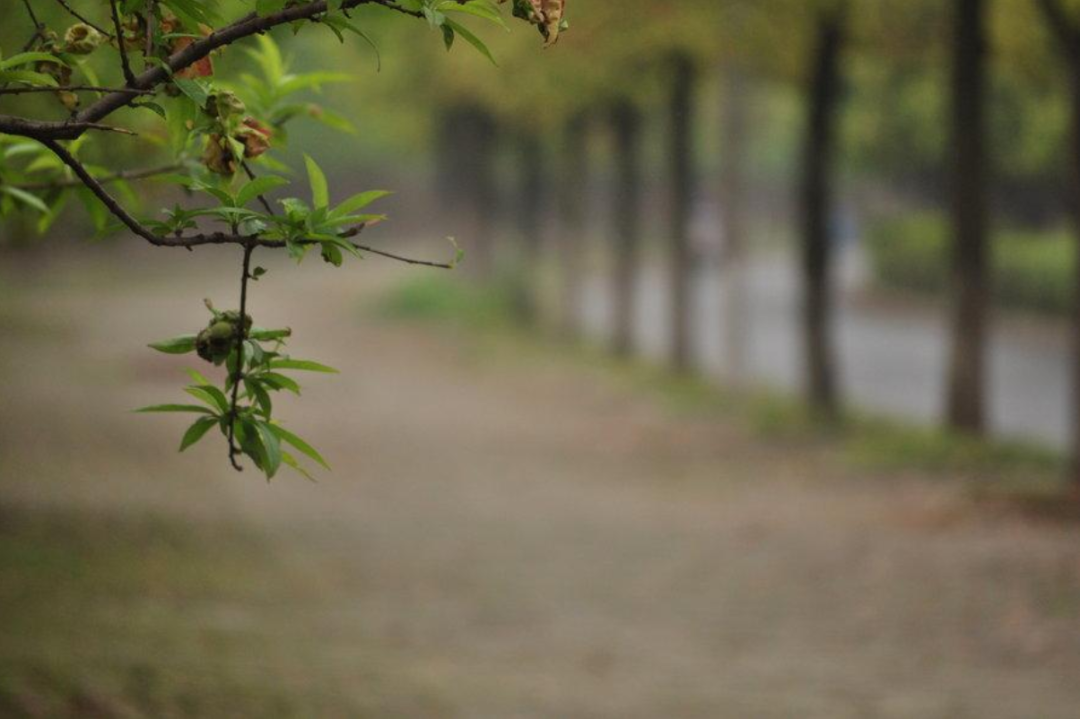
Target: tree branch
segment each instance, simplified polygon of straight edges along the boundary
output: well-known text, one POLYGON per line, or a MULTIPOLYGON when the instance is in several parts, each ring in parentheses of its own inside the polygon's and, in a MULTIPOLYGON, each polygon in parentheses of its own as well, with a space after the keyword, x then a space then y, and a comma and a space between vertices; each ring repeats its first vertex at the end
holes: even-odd
POLYGON ((238 416, 238 408, 239 387, 244 378, 243 346, 246 335, 246 309, 251 257, 254 250, 254 245, 249 244, 244 246, 242 269, 240 303, 235 346, 236 364, 232 379, 233 383, 230 402, 229 417, 230 422, 228 435, 229 459, 233 467, 238 471, 244 470, 235 458, 243 452, 235 444, 235 427, 238 416))
MULTIPOLYGON (((283 248, 287 243, 283 240, 261 238, 256 235, 244 235, 233 233, 218 232, 189 235, 164 236, 156 234, 125 210, 121 204, 105 189, 101 181, 93 176, 69 151, 53 139, 41 142, 54 153, 106 207, 116 218, 135 234, 156 246, 192 249, 197 246, 234 244, 249 247, 283 248)), ((441 263, 410 258, 356 243, 350 242, 356 249, 412 265, 420 265, 444 269, 453 269, 452 263, 441 263)), ((359 235, 367 225, 361 223, 338 236, 347 239, 359 235)), ((300 244, 319 244, 319 240, 300 240, 300 244)))
MULTIPOLYGON (((156 65, 135 77, 128 83, 133 89, 148 90, 169 80, 171 75, 205 58, 213 51, 253 35, 264 33, 278 26, 301 20, 310 20, 326 12, 328 8, 328 0, 318 0, 305 4, 291 5, 278 12, 262 16, 251 13, 199 40, 195 41, 164 61, 168 68, 156 65)), ((72 121, 33 121, 9 115, 0 115, 0 133, 30 137, 36 139, 73 140, 118 109, 130 104, 134 98, 129 91, 117 91, 104 96, 78 113, 72 121)), ((375 5, 414 17, 422 17, 421 13, 410 11, 388 0, 343 0, 338 7, 345 10, 364 5, 375 5)))
MULTIPOLYGON (((269 202, 263 194, 259 194, 257 198, 268 214, 273 215, 276 214, 269 202)), ((246 160, 241 160, 241 166, 249 180, 257 179, 255 174, 246 160)))
POLYGON ((67 91, 76 92, 121 93, 137 95, 155 95, 155 90, 144 90, 132 88, 118 88, 82 85, 73 86, 57 86, 53 87, 37 86, 10 88, 0 88, 0 95, 14 95, 34 93, 60 92, 67 91))
POLYGON ((103 28, 89 20, 78 12, 65 1, 67 0, 56 0, 67 12, 83 23, 89 26, 112 40, 114 36, 103 28))
POLYGON ((154 46, 154 42, 155 4, 156 0, 147 0, 145 14, 146 34, 144 52, 144 59, 147 65, 153 56, 154 46))
POLYGON ((116 41, 120 56, 122 70, 127 87, 132 87, 135 83, 135 77, 131 68, 124 41, 123 32, 116 0, 110 0, 111 14, 116 36, 116 41))
POLYGON ((411 265, 416 265, 425 266, 442 269, 454 269, 453 263, 442 263, 415 259, 406 257, 353 242, 351 243, 356 249, 411 265))
POLYGON ((31 49, 39 38, 42 38, 45 26, 37 17, 30 3, 30 0, 23 0, 23 4, 34 26, 34 32, 28 41, 24 45, 22 49, 25 52, 31 49))
MULTIPOLYGON (((174 164, 153 168, 134 170, 120 171, 95 178, 102 185, 120 181, 145 179, 177 171, 183 167, 179 164, 174 164)), ((30 191, 54 190, 85 186, 84 182, 80 179, 75 178, 48 182, 41 182, 12 185, 20 189, 30 191)))

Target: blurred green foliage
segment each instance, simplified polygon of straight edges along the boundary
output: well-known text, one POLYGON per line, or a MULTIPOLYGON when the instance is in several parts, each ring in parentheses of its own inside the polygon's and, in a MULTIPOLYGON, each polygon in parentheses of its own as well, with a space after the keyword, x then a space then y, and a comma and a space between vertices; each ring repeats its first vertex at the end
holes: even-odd
MULTIPOLYGON (((1042 231, 1001 229, 992 238, 992 292, 994 301, 1003 307, 1065 315, 1072 310, 1076 256, 1075 242, 1068 231, 1042 231)), ((931 212, 909 214, 876 222, 868 234, 868 244, 874 277, 885 286, 934 294, 944 293, 949 285, 949 228, 946 216, 931 212)))

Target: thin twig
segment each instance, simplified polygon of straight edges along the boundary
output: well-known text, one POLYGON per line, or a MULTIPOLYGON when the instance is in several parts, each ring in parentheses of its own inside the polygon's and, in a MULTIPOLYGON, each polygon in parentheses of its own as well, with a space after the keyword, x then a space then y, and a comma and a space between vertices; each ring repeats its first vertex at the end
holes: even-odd
POLYGON ((454 265, 450 263, 442 263, 415 259, 402 256, 353 242, 351 244, 358 250, 367 252, 411 265, 418 265, 444 269, 454 269, 454 265))
MULTIPOLYGON (((274 215, 275 213, 271 205, 262 193, 257 196, 257 198, 268 214, 274 215)), ((255 180, 256 176, 246 160, 241 160, 241 166, 249 180, 255 180)))
POLYGON ((45 26, 37 17, 31 5, 29 0, 23 0, 23 4, 34 26, 34 33, 24 45, 21 51, 25 52, 31 49, 39 38, 43 37, 45 26))
POLYGON ((238 472, 244 469, 238 462, 236 458, 241 452, 235 445, 235 427, 238 416, 238 403, 239 387, 244 378, 243 369, 243 348, 246 337, 246 312, 248 283, 250 276, 250 260, 256 245, 246 244, 244 248, 242 267, 241 290, 239 316, 237 326, 235 352, 236 358, 229 412, 229 430, 228 434, 229 456, 230 463, 238 472))
POLYGON ((116 35, 117 45, 119 50, 122 69, 127 87, 132 87, 136 84, 136 79, 130 65, 125 46, 121 22, 116 0, 110 0, 111 13, 116 35))
MULTIPOLYGON (((127 212, 119 202, 107 192, 101 181, 93 177, 85 167, 65 148, 54 140, 41 140, 42 144, 49 148, 61 161, 71 169, 82 182, 106 207, 117 219, 134 233, 156 246, 193 248, 198 246, 232 244, 248 247, 282 248, 286 246, 285 240, 265 239, 257 236, 218 232, 189 235, 164 236, 156 234, 127 212)), ((443 269, 453 269, 453 264, 414 259, 354 242, 349 243, 359 250, 412 265, 419 265, 443 269)), ((340 234, 341 239, 348 239, 359 235, 366 226, 362 223, 340 234)), ((297 242, 303 245, 319 244, 318 240, 304 239, 297 242)))
POLYGON ((84 130, 90 130, 90 129, 114 133, 131 136, 138 136, 138 133, 129 129, 95 122, 69 122, 68 124, 74 127, 78 127, 84 130))
POLYGON ((113 35, 100 26, 94 23, 81 14, 72 7, 64 0, 56 0, 66 11, 80 21, 96 30, 111 39, 113 39, 113 35))
POLYGON ((60 92, 64 91, 79 92, 114 93, 123 93, 135 95, 154 95, 156 90, 148 90, 132 88, 122 88, 79 85, 74 86, 61 86, 49 87, 37 86, 0 89, 0 95, 14 95, 34 93, 60 92))
MULTIPOLYGON (((138 170, 121 171, 94 178, 103 185, 119 181, 146 179, 175 171, 183 167, 179 163, 165 166, 138 170)), ((85 184, 82 180, 74 178, 49 182, 41 182, 11 185, 19 189, 31 191, 65 189, 82 186, 85 184)))
MULTIPOLYGON (((133 86, 138 89, 150 89, 171 80, 172 75, 208 56, 213 51, 247 37, 264 33, 278 26, 304 20, 310 20, 328 11, 330 4, 327 0, 314 0, 308 3, 288 5, 283 10, 266 15, 250 13, 190 44, 167 59, 166 67, 155 65, 134 78, 133 86)), ((73 140, 92 128, 84 123, 96 123, 123 107, 130 105, 134 98, 130 93, 116 92, 102 97, 78 113, 75 122, 35 121, 8 115, 0 115, 0 133, 26 136, 36 139, 73 140)), ((338 9, 345 10, 363 5, 378 5, 387 9, 414 16, 418 15, 387 0, 341 0, 338 9)))
POLYGON ((144 58, 148 64, 153 55, 154 45, 153 37, 155 28, 154 24, 156 17, 154 12, 156 0, 147 0, 146 4, 145 19, 145 28, 146 36, 145 41, 144 58))

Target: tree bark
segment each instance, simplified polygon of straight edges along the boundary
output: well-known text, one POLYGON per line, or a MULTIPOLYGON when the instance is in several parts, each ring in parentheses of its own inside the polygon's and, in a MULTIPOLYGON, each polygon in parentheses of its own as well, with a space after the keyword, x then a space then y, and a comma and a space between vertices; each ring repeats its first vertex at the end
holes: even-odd
POLYGON ((639 152, 641 121, 640 111, 631 101, 621 100, 612 107, 611 118, 614 137, 615 177, 615 190, 612 197, 615 235, 614 321, 613 350, 618 356, 629 356, 634 349, 635 288, 638 272, 641 232, 641 173, 639 152))
POLYGON ((463 113, 461 107, 448 107, 441 112, 439 121, 433 134, 435 143, 434 153, 435 167, 434 188, 440 210, 444 213, 452 213, 460 210, 464 196, 461 180, 461 170, 463 160, 461 148, 465 138, 465 130, 463 126, 463 113))
POLYGON ((747 264, 746 209, 746 162, 749 122, 748 90, 745 72, 740 67, 731 67, 725 71, 724 77, 721 137, 720 218, 722 238, 721 273, 722 305, 724 309, 723 336, 724 371, 727 382, 735 386, 741 384, 745 371, 745 359, 748 340, 747 284, 745 280, 747 264))
POLYGON ((521 249, 519 258, 521 271, 518 304, 519 313, 526 322, 535 322, 539 312, 539 288, 536 280, 541 259, 543 238, 544 174, 544 157, 541 139, 535 132, 525 131, 520 138, 519 153, 521 174, 518 189, 519 193, 517 222, 521 244, 521 249))
POLYGON ((460 145, 460 162, 463 166, 465 179, 464 190, 467 194, 463 204, 468 214, 467 223, 470 235, 465 244, 469 248, 473 261, 469 263, 478 276, 489 277, 494 267, 493 231, 498 204, 498 198, 494 176, 494 153, 497 142, 497 127, 493 117, 480 107, 469 106, 465 111, 463 118, 463 140, 460 145))
POLYGON ((587 260, 588 250, 585 232, 585 224, 588 163, 588 120, 586 114, 579 114, 572 117, 566 124, 562 141, 561 181, 559 185, 558 203, 561 217, 560 226, 560 238, 557 244, 560 254, 561 295, 560 318, 561 333, 568 339, 576 339, 579 333, 579 313, 582 287, 583 265, 587 260))
MULTIPOLYGON (((1072 170, 1070 184, 1070 205, 1074 214, 1077 231, 1076 246, 1077 244, 1074 286, 1072 328, 1072 411, 1071 422, 1072 438, 1070 464, 1070 477, 1076 490, 1080 490, 1080 54, 1070 60, 1071 123, 1071 138, 1072 170)), ((1075 40, 1080 41, 1080 29, 1073 33, 1075 40)))
POLYGON ((498 204, 493 174, 493 164, 496 128, 493 118, 483 109, 473 105, 455 105, 446 109, 436 132, 436 189, 440 206, 444 212, 452 214, 460 229, 455 236, 467 253, 464 267, 467 271, 478 276, 487 276, 493 264, 492 232, 495 211, 498 204))
POLYGON ((693 325, 692 304, 692 262, 689 231, 694 192, 694 174, 691 157, 693 133, 693 93, 696 80, 696 69, 690 57, 680 53, 671 58, 671 91, 669 109, 669 151, 671 198, 670 217, 670 230, 672 247, 670 267, 671 317, 671 364, 676 371, 685 372, 691 370, 693 325))
POLYGON ((845 15, 842 8, 821 13, 818 20, 817 41, 813 61, 813 72, 809 89, 802 200, 803 227, 802 266, 804 285, 804 342, 806 369, 806 389, 810 407, 828 417, 835 417, 839 410, 835 353, 832 337, 831 259, 830 214, 836 135, 836 117, 840 86, 840 63, 844 40, 845 15))
POLYGON ((985 73, 985 0, 956 0, 954 24, 954 62, 952 84, 953 106, 953 174, 952 205, 954 240, 952 259, 953 287, 952 350, 948 381, 947 422, 952 429, 973 434, 981 434, 985 427, 984 393, 988 288, 987 274, 986 207, 987 166, 985 154, 986 136, 984 104, 986 78, 985 73))
POLYGON ((1039 0, 1039 4, 1047 23, 1055 36, 1068 70, 1071 106, 1070 133, 1071 170, 1068 192, 1068 203, 1074 214, 1078 260, 1075 269, 1072 338, 1073 346, 1072 369, 1072 439, 1069 475, 1075 491, 1080 491, 1080 24, 1068 14, 1064 5, 1058 0, 1039 0))

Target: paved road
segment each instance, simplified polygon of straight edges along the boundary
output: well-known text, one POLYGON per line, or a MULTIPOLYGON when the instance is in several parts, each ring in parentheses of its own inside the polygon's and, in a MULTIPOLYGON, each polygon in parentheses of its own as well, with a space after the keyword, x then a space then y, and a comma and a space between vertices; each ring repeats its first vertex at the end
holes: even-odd
MULTIPOLYGON (((946 318, 942 309, 868 300, 860 259, 850 251, 843 264, 838 333, 842 389, 852 406, 896 417, 930 423, 940 418, 947 358, 946 318)), ((995 435, 1033 441, 1055 447, 1065 447, 1069 423, 1068 338, 1065 324, 1012 316, 995 327, 992 342, 990 377, 991 426, 995 435)), ((750 313, 744 360, 750 382, 796 392, 801 385, 798 280, 793 262, 774 255, 756 259, 745 275, 750 313)), ((702 270, 695 289, 700 359, 709 374, 723 375, 723 292, 718 271, 702 270)), ((660 359, 665 355, 668 308, 664 268, 651 266, 640 279, 637 310, 639 347, 648 356, 660 359)), ((609 329, 610 296, 605 279, 598 275, 585 290, 582 311, 583 323, 591 335, 602 338, 609 329)))

